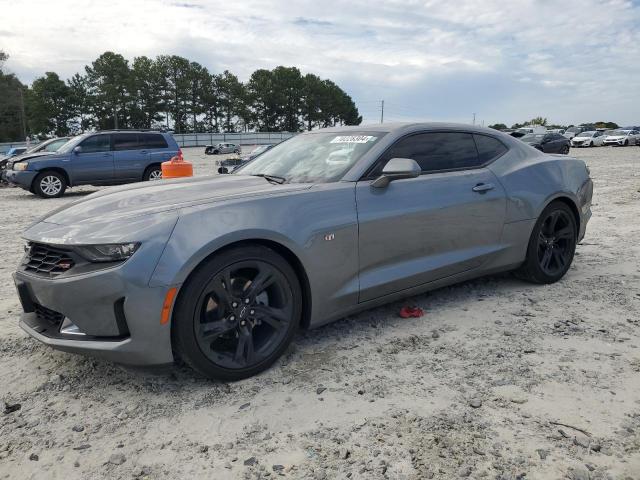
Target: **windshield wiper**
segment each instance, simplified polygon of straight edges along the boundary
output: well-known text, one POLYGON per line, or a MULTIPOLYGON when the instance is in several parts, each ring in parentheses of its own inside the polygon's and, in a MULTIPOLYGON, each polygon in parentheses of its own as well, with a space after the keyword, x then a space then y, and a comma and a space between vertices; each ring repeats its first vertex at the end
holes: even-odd
POLYGON ((252 176, 261 177, 273 183, 282 184, 284 184, 287 180, 286 178, 279 176, 272 175, 266 174, 252 174, 252 176))

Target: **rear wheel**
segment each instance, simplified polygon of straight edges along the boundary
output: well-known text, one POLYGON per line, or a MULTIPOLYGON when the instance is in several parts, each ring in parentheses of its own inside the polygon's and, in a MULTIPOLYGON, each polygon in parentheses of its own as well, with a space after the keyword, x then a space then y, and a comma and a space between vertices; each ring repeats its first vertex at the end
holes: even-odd
POLYGON ((64 193, 67 187, 67 182, 64 175, 56 171, 45 171, 36 176, 32 185, 32 191, 37 195, 43 198, 54 198, 61 197, 64 193))
POLYGON ((213 256, 198 268, 185 285, 176 304, 172 332, 174 349, 180 358, 197 371, 210 378, 233 381, 254 375, 268 368, 284 351, 292 340, 300 322, 302 307, 302 295, 296 274, 286 260, 272 250, 263 246, 254 245, 235 248, 213 256))
POLYGON ((545 208, 535 225, 528 244, 527 255, 524 263, 515 274, 521 278, 536 283, 553 283, 561 279, 569 269, 575 253, 577 238, 577 225, 572 211, 564 202, 554 202, 545 208))
POLYGON ((162 178, 162 170, 160 165, 152 165, 146 169, 142 179, 145 181, 150 181, 161 180, 162 178))

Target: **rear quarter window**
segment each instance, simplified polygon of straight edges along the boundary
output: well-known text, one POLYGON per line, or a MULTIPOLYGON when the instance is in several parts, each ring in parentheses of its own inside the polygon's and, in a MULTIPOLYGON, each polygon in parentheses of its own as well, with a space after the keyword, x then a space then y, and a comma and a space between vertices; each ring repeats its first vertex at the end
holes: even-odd
POLYGON ((495 138, 484 135, 475 134, 473 135, 478 152, 479 162, 482 166, 483 165, 499 157, 508 151, 507 147, 501 142, 495 138))
POLYGON ((169 148, 166 140, 162 135, 158 134, 145 134, 139 134, 139 140, 141 148, 156 149, 169 148))

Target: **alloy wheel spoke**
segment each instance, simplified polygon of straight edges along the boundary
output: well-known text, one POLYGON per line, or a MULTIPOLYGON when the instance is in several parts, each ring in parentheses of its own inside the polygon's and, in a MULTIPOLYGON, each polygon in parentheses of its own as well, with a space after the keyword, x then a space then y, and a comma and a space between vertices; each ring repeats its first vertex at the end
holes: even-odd
POLYGON ((557 266, 560 268, 564 268, 565 264, 565 260, 564 256, 560 250, 554 248, 553 253, 553 257, 555 261, 557 266))
POLYGON ((573 229, 568 225, 564 227, 555 232, 555 237, 558 239, 572 239, 573 237, 573 229))
POLYGON ((233 295, 231 289, 231 282, 230 273, 229 269, 225 269, 221 274, 214 278, 212 287, 211 287, 217 298, 219 302, 228 308, 231 306, 232 302, 233 295))
POLYGON ((558 218, 559 214, 559 212, 555 211, 553 212, 552 212, 549 218, 550 218, 549 225, 549 233, 552 234, 554 233, 558 218))
POLYGON ((540 264, 543 269, 547 270, 549 269, 549 265, 552 258, 552 252, 551 248, 547 247, 544 251, 542 258, 540 261, 540 264))
POLYGON ((276 279, 274 274, 270 267, 263 266, 260 270, 256 276, 251 282, 245 293, 249 297, 253 299, 256 297, 274 283, 276 279))
POLYGON ((253 338, 252 334, 250 330, 245 328, 240 330, 239 335, 238 342, 234 356, 234 361, 241 363, 245 365, 251 363, 254 357, 254 347, 253 338))
POLYGON ((206 341, 210 341, 234 329, 236 325, 230 323, 225 320, 220 320, 215 322, 201 323, 200 326, 200 335, 202 339, 206 341))
POLYGON ((281 309, 276 308, 263 305, 259 305, 255 307, 256 318, 261 321, 266 323, 275 329, 278 330, 284 327, 288 323, 289 319, 286 313, 281 309))

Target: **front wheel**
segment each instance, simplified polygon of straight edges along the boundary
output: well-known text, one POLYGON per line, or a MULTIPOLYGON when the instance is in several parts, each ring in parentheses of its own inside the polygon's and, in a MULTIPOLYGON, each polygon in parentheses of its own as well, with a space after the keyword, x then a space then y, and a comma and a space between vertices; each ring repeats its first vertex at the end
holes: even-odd
POLYGON ((545 208, 535 225, 528 244, 526 259, 524 263, 515 274, 523 279, 535 283, 549 284, 560 280, 567 272, 572 262, 575 252, 577 240, 577 227, 575 218, 572 211, 564 202, 555 201, 545 208))
POLYGON ((198 372, 210 378, 228 381, 234 381, 252 376, 268 368, 284 351, 290 343, 299 325, 302 311, 302 293, 296 274, 288 262, 273 250, 259 245, 251 245, 227 250, 208 259, 200 266, 183 287, 176 304, 172 328, 173 348, 179 357, 198 372))
POLYGON ((570 149, 568 145, 565 145, 561 148, 560 153, 563 154, 567 155, 569 153, 570 149))
POLYGON ((629 141, 627 139, 626 141, 625 139, 624 144, 625 147, 629 145, 629 141))
POLYGON ((67 187, 67 182, 64 175, 56 171, 45 171, 36 176, 32 185, 32 191, 37 195, 43 198, 54 198, 61 197, 64 193, 67 187))

